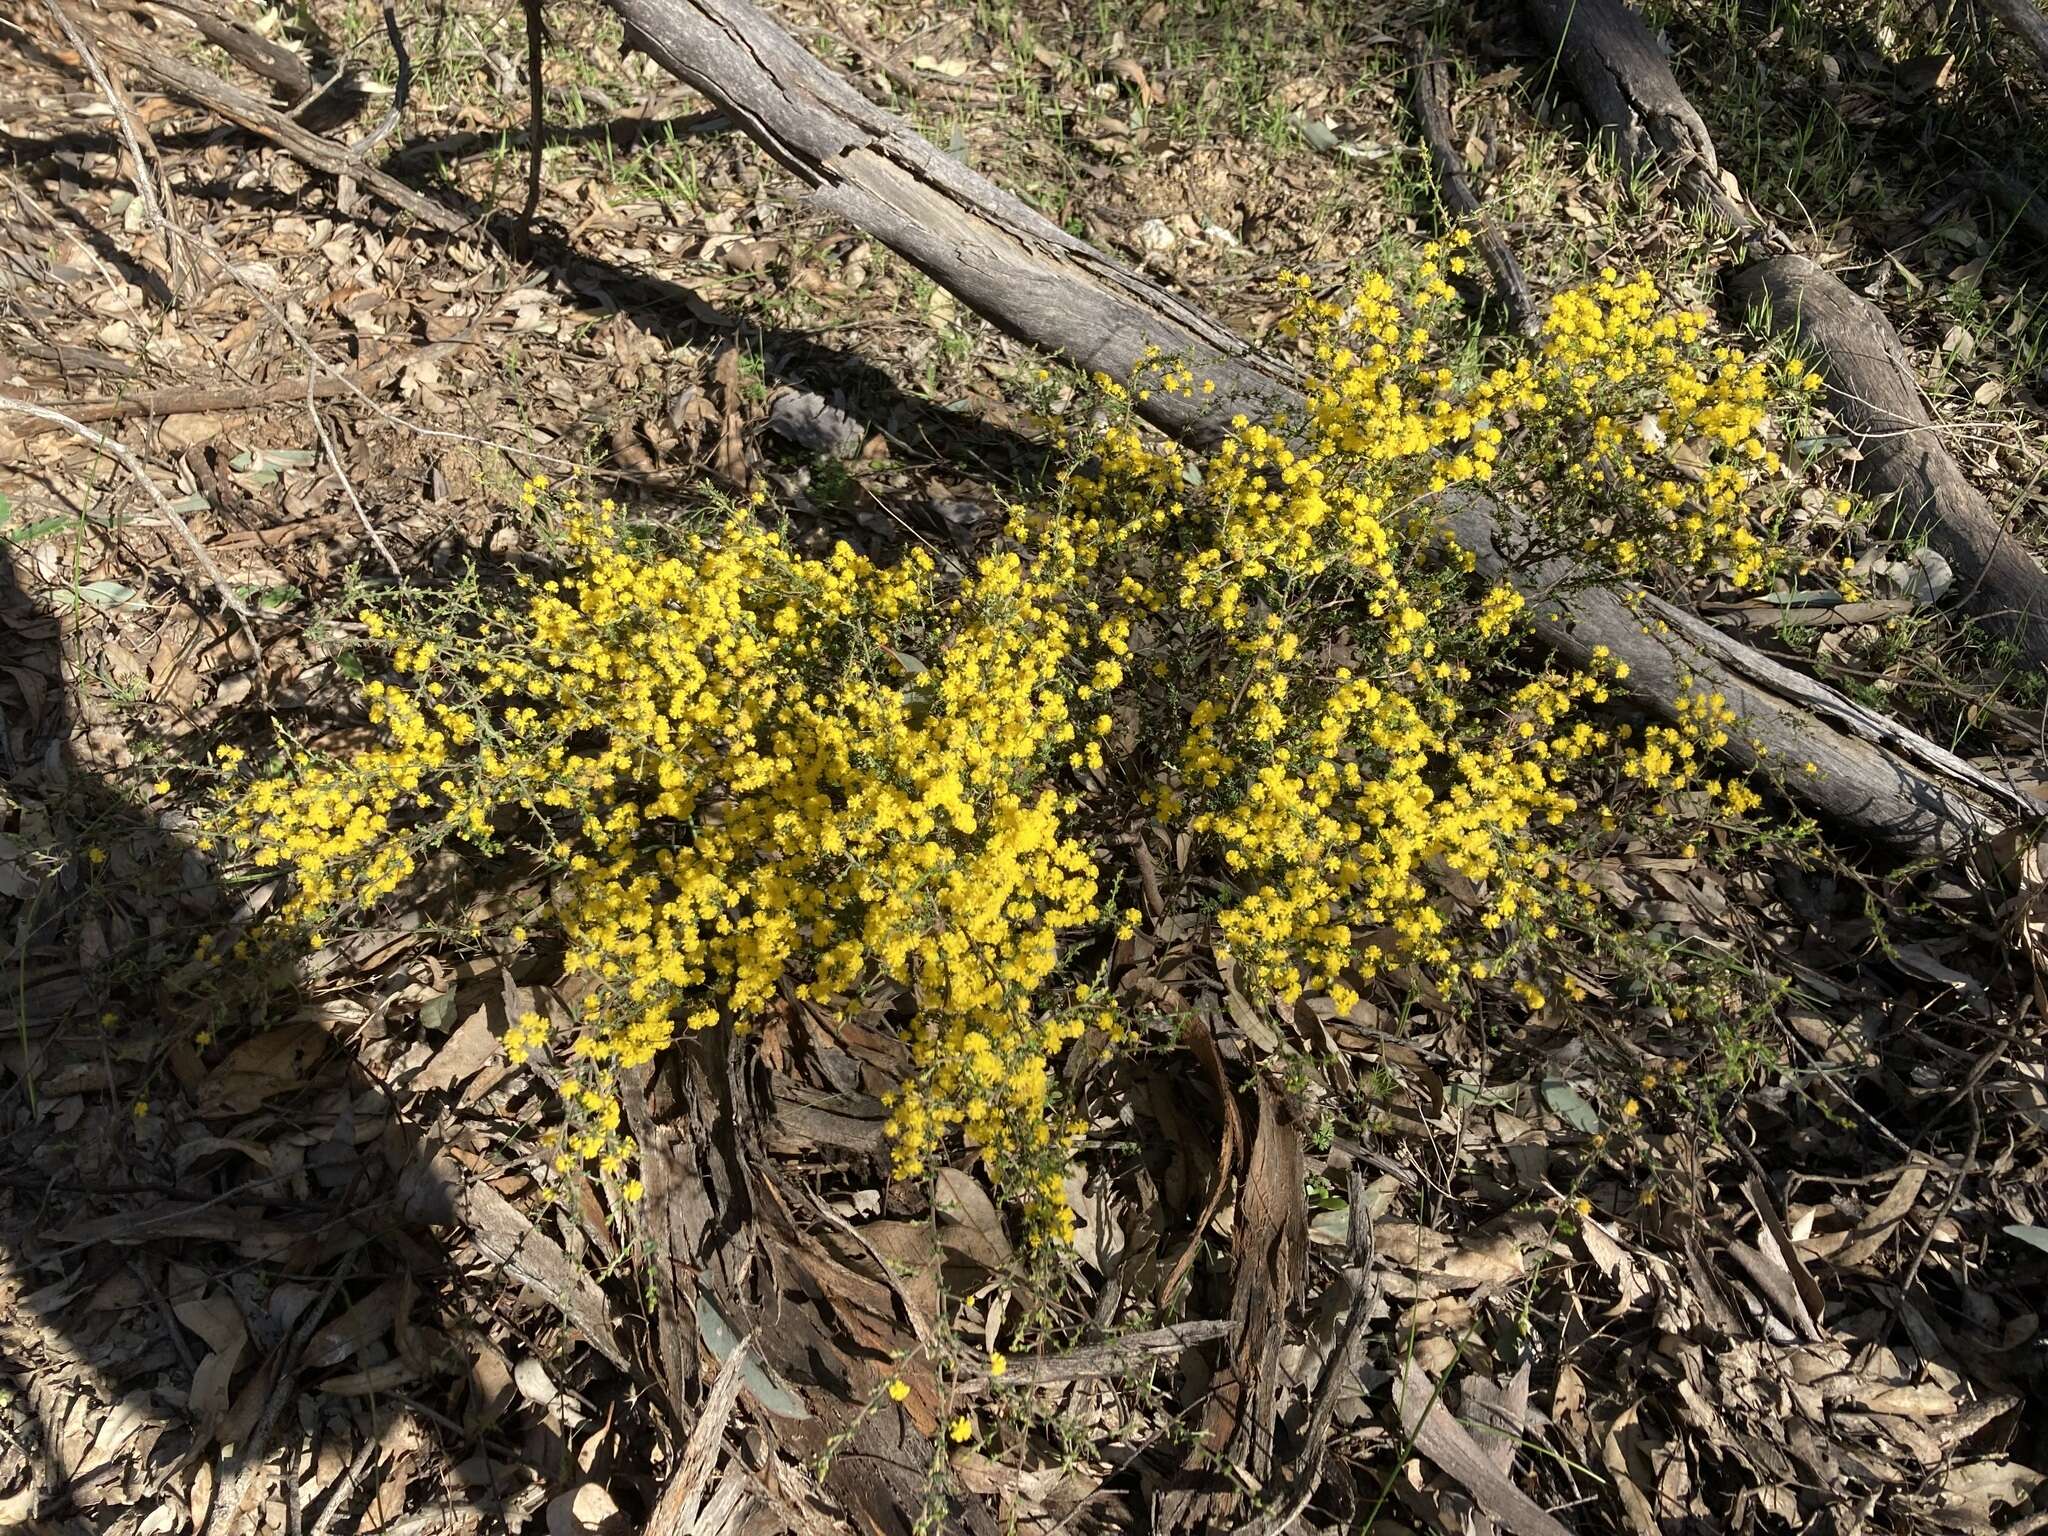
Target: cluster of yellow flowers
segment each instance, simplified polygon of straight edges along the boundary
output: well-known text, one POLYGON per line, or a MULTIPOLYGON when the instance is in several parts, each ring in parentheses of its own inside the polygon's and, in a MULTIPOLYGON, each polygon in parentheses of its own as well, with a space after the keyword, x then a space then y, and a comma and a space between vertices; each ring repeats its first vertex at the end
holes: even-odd
MULTIPOLYGON (((1079 1129, 1059 1106, 1051 1058, 1087 1030, 1124 1034, 1114 1003, 1061 969, 1120 922, 1101 907, 1108 849, 1140 813, 1191 834, 1219 885, 1218 941, 1249 982, 1286 998, 1313 987, 1348 1008, 1362 986, 1403 964, 1509 987, 1532 1009, 1545 999, 1514 955, 1576 883, 1560 840, 1586 798, 1685 790, 1730 720, 1711 696, 1638 739, 1585 714, 1627 670, 1603 656, 1589 671, 1514 674, 1507 659, 1522 601, 1510 588, 1475 591, 1470 562, 1431 522, 1430 495, 1470 481, 1535 489, 1561 527, 1566 486, 1625 568, 1665 559, 1754 579, 1765 559, 1748 507, 1777 462, 1767 446, 1770 373, 1704 341, 1703 318, 1666 307, 1651 281, 1602 276, 1557 300, 1535 354, 1486 372, 1452 367, 1459 340, 1434 335, 1464 256, 1429 246, 1411 282, 1374 276, 1342 306, 1301 294, 1294 328, 1320 377, 1304 419, 1250 422, 1199 456, 1160 442, 1112 408, 1073 445, 1086 455, 1042 504, 1013 510, 1006 542, 953 580, 918 550, 885 568, 845 547, 804 556, 747 507, 693 532, 634 532, 614 507, 530 481, 521 497, 559 518, 561 571, 506 598, 409 592, 360 616, 390 669, 363 689, 380 745, 340 760, 289 749, 276 770, 233 791, 224 830, 252 864, 294 877, 279 919, 308 933, 389 897, 444 843, 527 855, 549 870, 564 967, 588 988, 563 1050, 571 1129, 551 1142, 557 1168, 623 1169, 616 1075, 721 1017, 742 1028, 786 987, 830 1013, 903 1003, 912 1068, 888 1106, 898 1174, 919 1175, 956 1140, 972 1146, 1043 1237, 1069 1231, 1060 1177, 1079 1129)), ((1136 382, 1097 381, 1111 405, 1133 391, 1204 389, 1187 369, 1161 358, 1136 382)), ((505 1040, 514 1059, 554 1049, 555 1026, 528 1013, 505 1040)))

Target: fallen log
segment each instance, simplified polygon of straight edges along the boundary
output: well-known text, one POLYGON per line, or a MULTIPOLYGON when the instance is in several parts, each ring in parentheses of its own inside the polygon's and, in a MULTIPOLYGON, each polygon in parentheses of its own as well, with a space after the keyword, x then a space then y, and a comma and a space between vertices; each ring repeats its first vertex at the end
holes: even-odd
MULTIPOLYGON (((1941 442, 1938 425, 1925 407, 1905 349, 1888 318, 1826 270, 1798 255, 1750 210, 1750 226, 1780 253, 1740 269, 1729 278, 1730 293, 1739 303, 1768 310, 1770 328, 1795 340, 1820 363, 1829 401, 1863 454, 1853 469, 1854 481, 1865 494, 1893 499, 1896 533, 1925 540, 1955 569, 1963 602, 2039 664, 2048 665, 2048 572, 2001 521, 1941 442)), ((1710 133, 1685 97, 1642 21, 1620 0, 1526 0, 1527 10, 1602 127, 1639 152, 1675 159, 1679 195, 1689 206, 1725 215, 1722 200, 1737 195, 1721 183, 1710 133)))
MULTIPOLYGON (((189 0, 150 0, 154 4, 175 15, 247 69, 274 84, 287 104, 296 104, 314 93, 317 85, 308 62, 291 49, 189 0)), ((140 5, 127 7, 136 14, 148 14, 140 5)))
POLYGON ((1852 479, 1864 492, 1895 497, 1892 525, 1901 536, 1925 539, 1955 570, 1969 605, 2010 638, 2037 664, 2048 665, 2048 573, 1979 493, 1943 446, 1896 331, 1877 308, 1804 256, 1781 255, 1741 269, 1728 282, 1737 301, 1767 311, 1771 327, 1824 358, 1825 395, 1862 457, 1851 466, 1852 479))
POLYGON ((1584 580, 1564 559, 1530 562, 1502 543, 1498 508, 1476 497, 1449 508, 1448 525, 1489 580, 1509 579, 1529 597, 1535 633, 1560 658, 1585 667, 1599 647, 1629 660, 1629 683, 1639 697, 1670 700, 1702 688, 1721 693, 1740 720, 1723 752, 1743 769, 1774 777, 1789 796, 1833 821, 1863 829, 1894 845, 1940 859, 1958 859, 2014 822, 2048 815, 2048 807, 1907 728, 1759 651, 1657 596, 1604 586, 1570 588, 1584 580), (1563 602, 1543 594, 1569 590, 1563 602))
MULTIPOLYGON (((1304 405, 1299 376, 1285 363, 1257 352, 1220 322, 1067 233, 855 92, 746 0, 609 0, 637 47, 710 100, 814 193, 814 200, 879 239, 1006 332, 1083 368, 1127 377, 1155 347, 1182 358, 1218 387, 1209 397, 1154 390, 1138 408, 1155 426, 1192 442, 1215 441, 1238 411, 1256 417, 1304 405)), ((2043 807, 1919 736, 1625 585, 1593 589, 1561 565, 1525 570, 1511 556, 1501 507, 1473 496, 1458 507, 1457 535, 1497 571, 1536 596, 1538 635, 1570 658, 1585 659, 1598 644, 1632 669, 1626 691, 1646 709, 1671 719, 1681 676, 1724 696, 1749 719, 1739 764, 1793 765, 1780 779, 1788 796, 1914 858, 1955 860, 2014 820, 2042 814, 2043 807)))
POLYGON ((1673 175, 1691 205, 1709 210, 1735 233, 1765 234, 1764 222, 1731 180, 1724 179, 1711 134, 1682 91, 1655 40, 1621 0, 1526 0, 1527 11, 1543 39, 1554 48, 1557 65, 1631 173, 1654 164, 1673 175))

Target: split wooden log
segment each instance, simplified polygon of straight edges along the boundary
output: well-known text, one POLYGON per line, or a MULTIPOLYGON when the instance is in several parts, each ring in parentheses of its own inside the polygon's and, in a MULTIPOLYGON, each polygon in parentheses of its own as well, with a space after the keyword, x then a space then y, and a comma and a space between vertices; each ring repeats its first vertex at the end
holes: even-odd
MULTIPOLYGON (((713 102, 833 211, 892 248, 1000 328, 1077 366, 1125 377, 1157 346, 1218 384, 1213 396, 1155 390, 1138 408, 1154 426, 1194 443, 1215 441, 1238 411, 1256 417, 1305 408, 1301 378, 1286 363, 1260 354, 1218 321, 1074 237, 922 138, 827 70, 747 0, 610 0, 636 46, 713 102)), ((1627 586, 1592 588, 1562 565, 1521 570, 1499 505, 1471 496, 1457 508, 1456 533, 1488 566, 1537 597, 1538 634, 1568 658, 1585 659, 1598 644, 1632 669, 1627 692, 1647 710, 1672 718, 1681 676, 1728 698, 1759 745, 1736 753, 1739 764, 1792 765, 1780 780, 1790 797, 1914 858, 1955 860, 2013 821, 2042 814, 2043 808, 1934 744, 1627 586)))
MULTIPOLYGON (((1737 271, 1728 282, 1737 302, 1767 308, 1773 329, 1790 336, 1819 361, 1831 403, 1863 454, 1853 473, 1864 493, 1894 499, 1898 534, 1924 539, 1956 569, 1963 605, 1982 616, 2036 664, 2048 665, 2048 572, 2004 524, 1944 447, 1937 424, 1925 407, 1907 354, 1888 318, 1831 274, 1772 238, 1780 253, 1737 271)), ((1642 21, 1622 0, 1526 0, 1529 15, 1558 51, 1561 66, 1601 125, 1629 147, 1679 160, 1678 193, 1693 208, 1723 212, 1717 198, 1735 195, 1707 172, 1718 165, 1709 132, 1687 100, 1642 21)), ((1752 231, 1770 231, 1750 209, 1752 231)))
POLYGON ((1954 568, 1967 603, 2038 665, 2048 665, 2048 573, 1975 488, 1943 445, 1897 334, 1878 308, 1802 255, 1783 255, 1744 268, 1730 277, 1730 293, 1740 302, 1765 310, 1772 328, 1822 357, 1827 399, 1862 457, 1851 467, 1855 483, 1868 493, 1894 496, 1894 527, 1903 537, 1922 537, 1954 568))

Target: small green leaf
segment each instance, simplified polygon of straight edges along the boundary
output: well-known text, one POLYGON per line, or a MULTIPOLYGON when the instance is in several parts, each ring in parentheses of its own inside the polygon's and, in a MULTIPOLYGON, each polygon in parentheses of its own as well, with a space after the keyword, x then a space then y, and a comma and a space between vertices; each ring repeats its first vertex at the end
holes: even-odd
POLYGON ((7 537, 10 542, 22 547, 26 547, 53 533, 73 531, 83 527, 78 519, 70 515, 57 515, 36 520, 19 530, 9 530, 7 537))
MULTIPOLYGON (((759 1362, 758 1351, 751 1351, 741 1367, 742 1380, 763 1408, 779 1417, 802 1420, 812 1417, 805 1405, 789 1390, 773 1378, 759 1362)), ((716 1359, 722 1363, 741 1343, 740 1337, 705 1290, 701 1286, 697 1293, 696 1316, 701 1337, 716 1359)))
POLYGON ((61 590, 51 594, 59 601, 73 607, 84 605, 110 609, 117 607, 135 598, 136 590, 126 584, 112 580, 100 580, 61 590))
POLYGON ((1565 1080, 1552 1078, 1543 1080, 1541 1094, 1547 1106, 1571 1127, 1583 1133, 1592 1134, 1599 1132, 1602 1127, 1600 1117, 1580 1094, 1565 1080))
POLYGON ((2044 1252, 2048 1252, 2048 1227, 2036 1225, 2015 1223, 2006 1225, 2003 1230, 2009 1236, 2040 1249, 2044 1252))

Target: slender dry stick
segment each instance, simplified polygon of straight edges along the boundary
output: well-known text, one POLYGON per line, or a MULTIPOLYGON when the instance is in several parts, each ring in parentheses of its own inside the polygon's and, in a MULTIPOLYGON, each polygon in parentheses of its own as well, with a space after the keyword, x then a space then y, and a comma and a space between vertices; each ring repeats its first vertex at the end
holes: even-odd
POLYGON ((378 123, 367 135, 350 146, 353 153, 364 158, 397 127, 408 103, 412 77, 412 63, 393 7, 388 0, 381 9, 386 34, 394 52, 397 68, 397 76, 392 106, 378 123))
POLYGON ((519 226, 521 236, 529 234, 538 209, 541 194, 545 127, 544 114, 543 50, 545 36, 541 0, 524 0, 523 12, 526 36, 529 98, 529 138, 526 195, 519 226))
POLYGON ((1410 43, 1414 69, 1412 88, 1414 114, 1435 171, 1439 197, 1448 211, 1471 232, 1475 246, 1494 279, 1497 292, 1513 329, 1525 337, 1537 337, 1541 327, 1536 301, 1511 247, 1485 212, 1467 176, 1454 139, 1450 111, 1451 92, 1448 67, 1429 52, 1426 40, 1419 33, 1410 43))
POLYGON ((307 376, 306 408, 320 442, 348 500, 356 512, 368 538, 394 577, 403 578, 401 568, 386 545, 357 494, 341 462, 334 440, 318 408, 316 394, 317 375, 310 369, 307 376))
POLYGON ((179 533, 197 565, 214 586, 226 607, 245 622, 261 661, 261 648, 254 631, 254 614, 242 602, 185 521, 150 478, 144 465, 124 445, 53 409, 0 394, 0 413, 20 414, 58 426, 110 456, 140 485, 150 500, 179 533))
POLYGON ((135 183, 147 220, 153 230, 163 231, 170 223, 158 194, 154 161, 145 152, 133 116, 86 37, 57 0, 45 0, 46 7, 113 110, 116 124, 135 166, 135 183))

